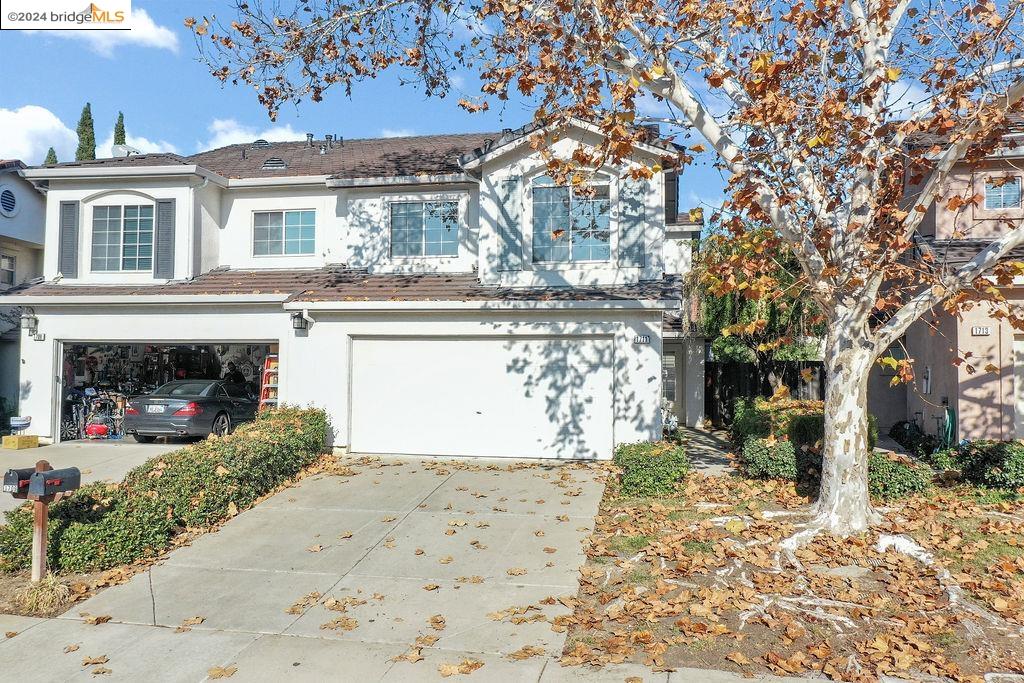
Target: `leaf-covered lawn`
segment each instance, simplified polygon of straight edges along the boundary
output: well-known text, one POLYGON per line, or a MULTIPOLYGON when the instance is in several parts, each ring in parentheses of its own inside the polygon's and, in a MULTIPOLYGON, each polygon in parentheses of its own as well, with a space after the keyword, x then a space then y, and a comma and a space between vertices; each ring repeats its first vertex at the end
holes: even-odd
POLYGON ((570 629, 562 663, 570 665, 639 661, 663 670, 683 666, 725 669, 750 674, 800 675, 818 671, 838 680, 875 680, 883 674, 911 677, 923 674, 971 681, 990 671, 1024 673, 1024 504, 1019 497, 981 497, 972 489, 942 489, 926 497, 916 497, 884 509, 886 521, 870 534, 845 540, 819 536, 787 559, 778 544, 796 533, 808 500, 787 483, 692 475, 672 497, 636 499, 618 498, 614 481, 608 485, 582 573, 579 603, 569 622, 570 629), (882 553, 877 546, 882 535, 908 535, 935 557, 932 565, 891 547, 882 553))

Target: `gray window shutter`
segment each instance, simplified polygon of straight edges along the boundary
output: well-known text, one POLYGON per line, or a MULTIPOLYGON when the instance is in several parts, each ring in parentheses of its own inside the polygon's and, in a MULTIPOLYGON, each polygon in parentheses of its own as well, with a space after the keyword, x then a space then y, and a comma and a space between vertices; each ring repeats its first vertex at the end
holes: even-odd
POLYGON ((498 270, 503 271, 520 270, 522 266, 522 244, 521 177, 509 177, 498 184, 499 201, 497 223, 498 247, 498 270))
POLYGON ((161 199, 156 202, 156 215, 154 255, 153 265, 154 269, 154 277, 158 278, 173 279, 174 275, 175 209, 175 199, 161 199))
POLYGON ((58 269, 63 277, 73 279, 78 277, 79 249, 79 209, 80 203, 76 201, 66 201, 60 203, 59 226, 58 269))
POLYGON ((665 224, 674 224, 678 222, 678 175, 676 171, 666 171, 664 174, 664 190, 665 196, 664 200, 665 224))
POLYGON ((619 217, 618 262, 620 266, 633 267, 644 267, 646 247, 645 243, 646 213, 645 207, 648 185, 647 181, 640 181, 630 178, 623 178, 619 190, 619 217))

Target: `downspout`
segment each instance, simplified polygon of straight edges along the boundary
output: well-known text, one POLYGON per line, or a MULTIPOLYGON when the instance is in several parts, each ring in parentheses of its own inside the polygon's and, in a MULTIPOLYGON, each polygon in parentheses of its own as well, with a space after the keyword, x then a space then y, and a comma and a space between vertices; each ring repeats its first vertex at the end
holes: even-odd
POLYGON ((315 319, 309 314, 309 310, 304 308, 301 312, 303 319, 308 322, 306 323, 315 324, 315 319))

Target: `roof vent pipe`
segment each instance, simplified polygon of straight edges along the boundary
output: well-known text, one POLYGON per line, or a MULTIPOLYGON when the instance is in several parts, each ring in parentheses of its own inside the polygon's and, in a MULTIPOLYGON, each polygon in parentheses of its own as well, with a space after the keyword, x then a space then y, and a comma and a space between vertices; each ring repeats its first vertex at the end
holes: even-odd
POLYGON ((306 133, 306 136, 307 146, 312 147, 313 147, 313 143, 314 137, 313 133, 306 133))
POLYGON ((327 144, 328 148, 333 148, 333 140, 334 136, 331 134, 326 134, 325 136, 325 140, 327 144))

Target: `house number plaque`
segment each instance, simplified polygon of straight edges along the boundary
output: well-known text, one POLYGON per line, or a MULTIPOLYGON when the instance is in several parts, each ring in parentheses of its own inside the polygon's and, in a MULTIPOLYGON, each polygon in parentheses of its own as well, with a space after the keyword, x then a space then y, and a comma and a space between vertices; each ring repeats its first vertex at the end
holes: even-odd
POLYGON ((644 345, 650 343, 650 335, 635 335, 633 339, 633 344, 644 345))

